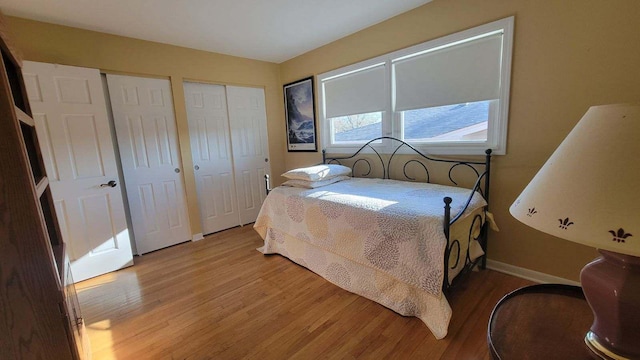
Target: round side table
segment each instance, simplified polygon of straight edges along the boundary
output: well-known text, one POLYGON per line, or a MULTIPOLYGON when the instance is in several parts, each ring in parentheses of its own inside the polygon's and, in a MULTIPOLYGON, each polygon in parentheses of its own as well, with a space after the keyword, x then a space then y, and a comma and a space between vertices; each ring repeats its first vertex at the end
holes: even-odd
POLYGON ((580 287, 574 286, 554 284, 541 284, 521 288, 508 294, 499 301, 492 311, 488 327, 488 344, 492 358, 497 360, 526 359, 542 359, 546 360, 559 359, 594 359, 593 355, 584 343, 584 337, 593 322, 593 315, 580 287))

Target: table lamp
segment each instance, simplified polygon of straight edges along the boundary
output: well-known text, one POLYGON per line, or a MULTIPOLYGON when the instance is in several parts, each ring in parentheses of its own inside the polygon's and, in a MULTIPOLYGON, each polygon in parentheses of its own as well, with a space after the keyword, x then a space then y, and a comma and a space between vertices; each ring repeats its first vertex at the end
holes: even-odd
POLYGON ((514 217, 528 226, 557 237, 597 248, 601 255, 582 269, 580 276, 584 294, 594 314, 594 322, 585 336, 585 342, 594 355, 604 359, 640 359, 640 104, 617 104, 591 107, 511 206, 510 211, 514 217))

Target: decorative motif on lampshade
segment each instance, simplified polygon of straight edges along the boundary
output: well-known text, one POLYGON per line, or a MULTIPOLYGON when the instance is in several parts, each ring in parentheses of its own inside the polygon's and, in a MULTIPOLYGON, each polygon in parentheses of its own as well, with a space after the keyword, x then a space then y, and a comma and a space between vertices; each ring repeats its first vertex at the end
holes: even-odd
POLYGON ((514 217, 528 226, 557 237, 601 249, 640 257, 640 104, 617 104, 591 107, 512 205, 509 210, 514 217))

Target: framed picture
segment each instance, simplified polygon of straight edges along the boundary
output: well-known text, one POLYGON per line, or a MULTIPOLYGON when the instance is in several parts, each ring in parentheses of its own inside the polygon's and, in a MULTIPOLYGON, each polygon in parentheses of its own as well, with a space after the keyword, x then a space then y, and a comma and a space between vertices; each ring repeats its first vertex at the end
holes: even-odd
POLYGON ((284 85, 285 111, 287 134, 287 143, 288 151, 317 151, 317 139, 316 132, 314 90, 313 77, 309 77, 289 84, 284 85))

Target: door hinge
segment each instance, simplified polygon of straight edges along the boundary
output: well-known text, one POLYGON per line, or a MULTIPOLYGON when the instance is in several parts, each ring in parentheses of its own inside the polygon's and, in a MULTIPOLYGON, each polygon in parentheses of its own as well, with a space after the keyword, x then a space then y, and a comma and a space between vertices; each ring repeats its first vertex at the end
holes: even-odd
POLYGON ((59 302, 59 310, 62 316, 65 320, 68 320, 69 318, 67 310, 64 299, 63 301, 59 302))

